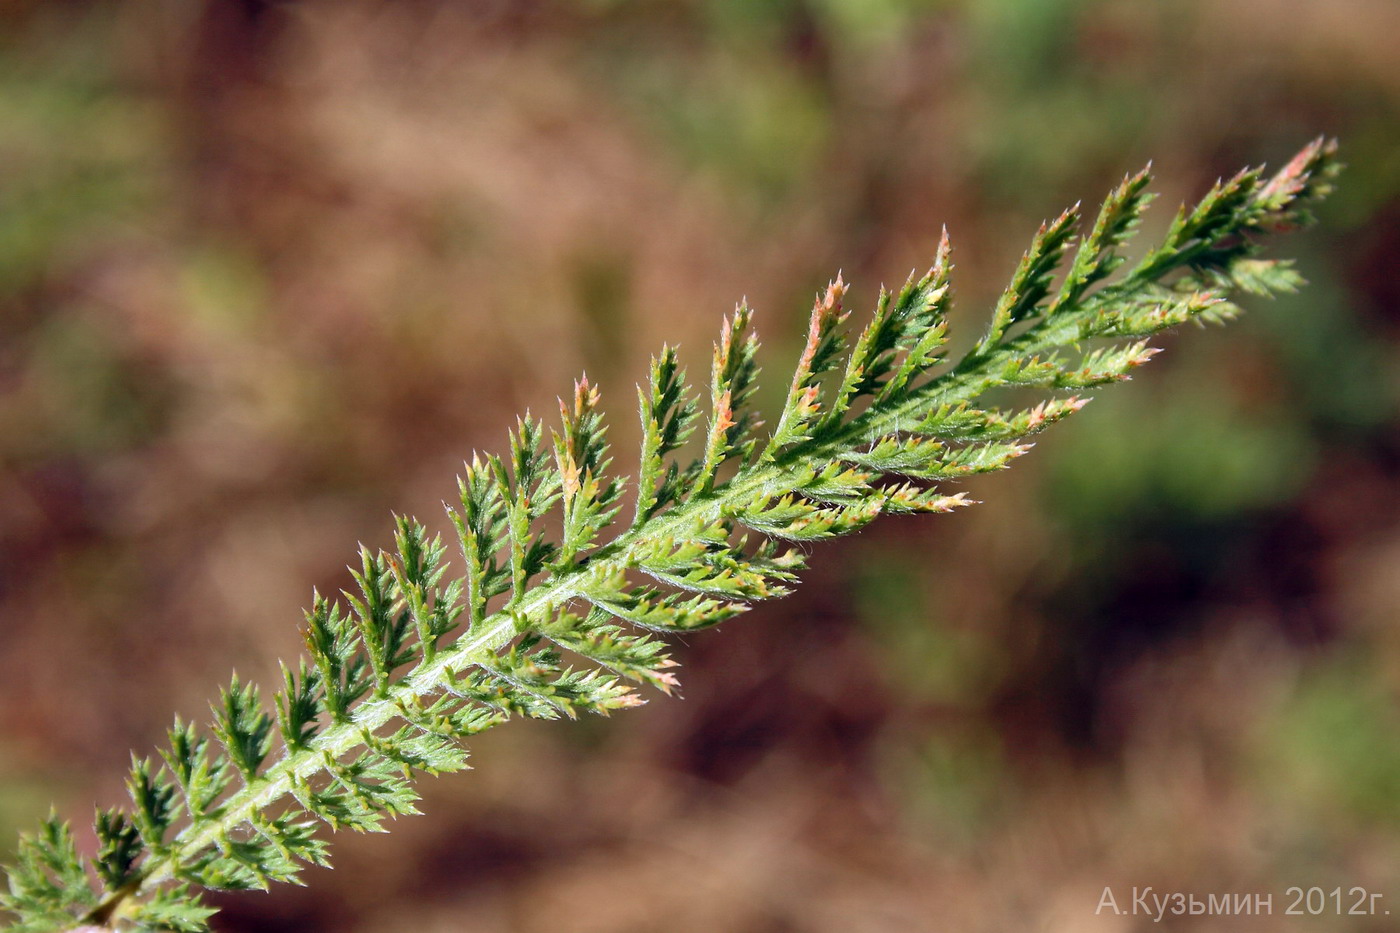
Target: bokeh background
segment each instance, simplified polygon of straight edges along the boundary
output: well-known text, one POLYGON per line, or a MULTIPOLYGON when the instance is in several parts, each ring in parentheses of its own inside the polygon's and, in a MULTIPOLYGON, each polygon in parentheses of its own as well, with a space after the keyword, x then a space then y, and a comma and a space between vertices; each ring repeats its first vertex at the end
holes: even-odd
POLYGON ((1392 0, 711 0, 41 2, 0 1, 0 851, 53 805, 76 820, 119 798, 129 748, 149 752, 175 713, 199 718, 232 669, 272 684, 313 588, 339 589, 355 542, 388 543, 393 510, 439 520, 463 456, 499 446, 515 412, 550 410, 581 370, 601 386, 624 467, 637 440, 631 398, 652 350, 672 340, 700 373, 720 317, 743 294, 758 308, 772 408, 813 294, 841 267, 857 307, 928 259, 944 222, 956 244, 957 327, 974 332, 1038 222, 1154 158, 1165 200, 1146 229, 1160 232, 1173 205, 1246 163, 1278 162, 1319 132, 1341 136, 1349 169, 1319 228, 1286 241, 1312 285, 1230 328, 1174 335, 1160 361, 1043 439, 1013 471, 968 484, 985 505, 948 517, 884 520, 858 537, 815 549, 803 588, 683 647, 685 698, 582 724, 517 723, 473 742, 478 771, 425 783, 427 817, 399 821, 391 835, 336 839, 337 871, 310 871, 308 888, 221 896, 220 931, 564 933, 1394 929, 1383 916, 1284 921, 1285 886, 1368 887, 1400 910, 1400 284, 1400 6, 1392 0), (1221 919, 1094 916, 1105 885, 1126 905, 1132 885, 1196 893, 1274 893, 1275 916, 1221 919))

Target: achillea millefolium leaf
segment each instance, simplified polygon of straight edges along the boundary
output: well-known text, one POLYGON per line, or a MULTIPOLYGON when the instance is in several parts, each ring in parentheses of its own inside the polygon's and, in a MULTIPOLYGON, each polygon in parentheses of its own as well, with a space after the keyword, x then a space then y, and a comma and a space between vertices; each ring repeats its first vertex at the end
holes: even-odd
POLYGON ((562 407, 556 430, 526 415, 510 434, 506 456, 472 456, 449 510, 450 542, 410 518, 399 518, 391 551, 360 550, 352 590, 333 600, 316 593, 304 629, 308 657, 285 667, 282 688, 269 704, 237 677, 215 705, 209 730, 177 720, 158 759, 134 758, 128 779, 131 807, 97 814, 98 851, 84 859, 68 826, 53 816, 21 841, 0 906, 13 915, 12 930, 38 933, 96 924, 123 929, 201 931, 211 914, 199 891, 297 882, 303 865, 329 863, 321 826, 381 832, 387 818, 416 812, 415 776, 467 768, 463 739, 517 715, 550 719, 623 709, 643 702, 634 684, 671 692, 679 687, 665 634, 711 627, 796 584, 806 543, 855 531, 885 513, 946 512, 974 503, 945 484, 1005 467, 1030 448, 1025 439, 1083 409, 1089 389, 1125 379, 1156 352, 1146 340, 1187 321, 1224 321, 1239 313, 1232 296, 1290 291, 1301 283, 1289 262, 1263 257, 1265 238, 1305 224, 1337 171, 1334 143, 1319 139, 1270 179, 1253 169, 1216 184, 1198 204, 1180 209, 1164 238, 1125 274, 1122 251, 1150 200, 1146 170, 1129 176, 1111 192, 1085 235, 1077 208, 1042 226, 995 307, 985 335, 961 361, 944 363, 952 254, 945 232, 930 271, 878 296, 874 314, 852 335, 840 277, 817 296, 801 355, 771 434, 751 406, 759 369, 752 311, 742 305, 725 322, 713 356, 705 412, 671 348, 661 350, 639 392, 643 439, 631 521, 615 527, 626 481, 615 473, 597 389, 583 379, 562 407), (1033 407, 1003 410, 986 396, 1009 387, 1034 387, 1045 394, 1033 407), (693 461, 676 457, 693 434, 701 450, 693 461))

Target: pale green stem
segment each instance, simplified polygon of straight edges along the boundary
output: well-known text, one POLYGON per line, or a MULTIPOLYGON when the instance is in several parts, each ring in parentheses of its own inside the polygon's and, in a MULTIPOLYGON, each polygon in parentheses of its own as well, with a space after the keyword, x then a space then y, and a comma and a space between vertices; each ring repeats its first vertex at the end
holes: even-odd
POLYGON ((534 618, 581 596, 577 588, 584 570, 604 566, 624 571, 632 563, 637 543, 723 517, 727 507, 743 507, 759 495, 777 496, 793 491, 795 472, 788 463, 830 462, 835 455, 916 423, 918 416, 939 405, 974 399, 996 382, 995 373, 1010 360, 1060 348, 1078 340, 1080 323, 1110 297, 1121 297, 1146 283, 1135 278, 1084 301, 1078 310, 1043 320, 984 356, 968 369, 956 368, 912 391, 902 402, 888 409, 866 411, 827 437, 795 446, 770 463, 755 465, 708 495, 686 501, 639 527, 626 531, 584 561, 535 586, 522 600, 485 618, 458 641, 418 667, 383 696, 362 701, 344 721, 331 724, 300 749, 289 751, 250 783, 226 798, 214 817, 191 824, 176 837, 168 851, 143 865, 139 879, 109 896, 88 917, 112 917, 120 903, 175 877, 179 869, 224 835, 288 795, 297 784, 324 770, 326 754, 337 760, 363 745, 363 733, 376 731, 398 716, 400 707, 441 691, 451 678, 504 649, 519 633, 517 617, 534 618))

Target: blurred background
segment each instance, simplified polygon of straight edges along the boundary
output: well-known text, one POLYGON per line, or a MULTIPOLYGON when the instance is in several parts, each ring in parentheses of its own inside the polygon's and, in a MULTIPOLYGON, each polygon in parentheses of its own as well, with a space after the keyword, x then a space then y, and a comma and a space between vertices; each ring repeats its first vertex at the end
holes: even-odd
MULTIPOLYGON (((1339 135, 1349 168, 1318 229, 1279 244, 1313 283, 1301 296, 1264 304, 1227 332, 1188 330, 1139 378, 1047 435, 1013 471, 967 484, 984 505, 949 517, 886 519, 855 538, 817 548, 798 593, 683 646, 685 698, 582 724, 515 723, 473 742, 477 771, 423 784, 429 817, 402 820, 388 836, 336 838, 337 871, 308 871, 309 888, 220 896, 219 931, 644 933, 648 931, 1136 931, 1151 919, 1094 915, 1105 885, 1128 907, 1130 890, 1274 893, 1274 917, 1168 919, 1155 929, 1282 931, 1285 886, 1368 887, 1400 908, 1400 278, 1400 7, 1391 0, 771 0, 41 2, 0 1, 0 853, 53 804, 75 820, 118 798, 130 748, 150 752, 175 714, 201 718, 232 668, 271 685, 278 658, 294 656, 311 587, 337 591, 356 542, 389 544, 395 509, 434 523, 470 450, 499 449, 517 411, 550 411, 582 370, 601 386, 622 468, 634 467, 633 387, 661 342, 675 341, 700 375, 720 318, 744 294, 758 310, 772 412, 816 290, 843 268, 855 309, 929 259, 942 223, 950 227, 958 266, 955 329, 976 331, 1038 222, 1153 158, 1164 195, 1144 238, 1162 230, 1173 207, 1244 164, 1281 161, 1318 133, 1339 135)), ((1392 930, 1383 917, 1307 920, 1306 929, 1392 930)))

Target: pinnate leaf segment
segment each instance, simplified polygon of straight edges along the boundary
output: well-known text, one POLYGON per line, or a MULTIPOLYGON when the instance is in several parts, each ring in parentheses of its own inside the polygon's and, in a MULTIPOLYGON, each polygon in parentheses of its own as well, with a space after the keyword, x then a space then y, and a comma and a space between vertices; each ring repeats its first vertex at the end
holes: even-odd
POLYGON ((1336 172, 1335 144, 1319 139, 1271 178, 1253 169, 1216 184, 1197 205, 1179 210, 1162 240, 1129 269, 1123 251, 1150 200, 1148 171, 1131 175, 1112 191, 1085 233, 1077 207, 1041 227, 997 304, 985 334, 960 361, 945 361, 951 249, 945 233, 930 271, 878 296, 873 315, 852 334, 840 276, 818 296, 782 411, 766 436, 751 405, 758 372, 752 313, 742 305, 726 321, 714 351, 704 414, 672 347, 661 350, 639 392, 642 440, 630 519, 623 515, 624 480, 615 475, 596 388, 580 380, 553 430, 527 415, 510 434, 507 456, 474 456, 461 475, 448 538, 460 559, 449 576, 448 543, 410 518, 399 518, 392 550, 360 549, 352 590, 336 601, 316 594, 305 620, 306 657, 283 669, 282 686, 268 704, 255 685, 234 679, 215 705, 207 730, 177 719, 159 756, 134 757, 127 782, 132 804, 96 813, 96 852, 81 857, 70 827, 54 816, 23 838, 0 900, 16 931, 63 931, 83 925, 132 930, 202 931, 214 911, 200 900, 204 889, 247 889, 298 881, 303 865, 329 861, 322 828, 383 831, 385 819, 415 812, 414 776, 465 769, 464 739, 515 716, 551 719, 637 706, 642 684, 670 694, 678 686, 665 635, 711 627, 794 585, 806 543, 855 531, 883 513, 946 512, 972 503, 946 482, 1003 468, 1028 449, 1026 438, 1081 409, 1086 391, 1124 378, 1153 355, 1146 338, 1187 321, 1221 322, 1238 313, 1231 295, 1288 292, 1301 283, 1289 262, 1261 256, 1266 235, 1302 226, 1336 172), (988 396, 1020 398, 1038 390, 1033 407, 994 407, 988 396))

